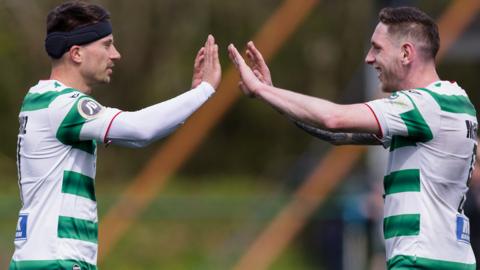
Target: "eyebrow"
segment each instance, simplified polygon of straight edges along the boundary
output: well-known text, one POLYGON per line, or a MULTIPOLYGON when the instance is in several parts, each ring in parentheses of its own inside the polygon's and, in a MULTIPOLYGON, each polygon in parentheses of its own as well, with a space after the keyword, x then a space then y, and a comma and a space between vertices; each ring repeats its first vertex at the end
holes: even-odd
POLYGON ((113 44, 114 42, 113 38, 110 38, 104 41, 102 42, 105 44, 113 44))
POLYGON ((381 48, 380 44, 379 44, 376 42, 372 40, 371 42, 372 46, 381 48))

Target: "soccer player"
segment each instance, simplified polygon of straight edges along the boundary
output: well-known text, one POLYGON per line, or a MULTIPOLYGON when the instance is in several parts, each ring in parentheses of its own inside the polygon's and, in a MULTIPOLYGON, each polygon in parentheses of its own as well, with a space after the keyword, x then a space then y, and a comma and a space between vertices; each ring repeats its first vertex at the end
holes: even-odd
POLYGON ((271 81, 270 73, 260 53, 251 42, 247 44, 247 56, 253 64, 249 67, 234 46, 229 45, 229 54, 241 76, 240 88, 248 95, 257 98, 271 105, 282 113, 298 122, 310 132, 336 144, 371 144, 389 147, 389 162, 384 181, 384 234, 388 269, 476 269, 475 260, 469 240, 469 221, 462 211, 475 158, 477 125, 476 112, 465 91, 455 82, 440 80, 435 68, 435 57, 439 48, 439 36, 437 26, 431 18, 423 12, 413 7, 384 8, 379 14, 379 22, 371 38, 371 47, 364 61, 375 68, 378 73, 382 91, 392 93, 389 98, 380 99, 361 104, 339 105, 320 98, 311 97, 274 87, 271 81))
POLYGON ((94 189, 97 143, 115 144, 133 147, 141 147, 170 133, 180 125, 213 94, 221 79, 221 71, 218 55, 218 48, 211 34, 195 58, 192 89, 170 100, 133 112, 123 112, 119 109, 104 107, 89 95, 96 85, 110 82, 113 68, 120 55, 115 47, 109 12, 100 6, 80 1, 71 1, 59 5, 48 14, 45 48, 52 61, 51 75, 49 79, 40 81, 28 91, 24 99, 19 116, 20 130, 18 137, 18 155, 17 160, 22 207, 19 214, 15 240, 15 250, 9 269, 64 269, 73 270, 96 269, 97 253, 97 209, 94 189))

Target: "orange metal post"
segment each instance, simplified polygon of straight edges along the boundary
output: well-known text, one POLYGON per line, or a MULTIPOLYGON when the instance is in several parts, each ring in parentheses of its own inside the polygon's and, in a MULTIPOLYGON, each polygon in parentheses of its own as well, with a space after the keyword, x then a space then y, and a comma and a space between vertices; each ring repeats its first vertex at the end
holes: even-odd
POLYGON ((464 30, 474 18, 480 8, 480 0, 455 0, 452 4, 443 14, 438 20, 438 24, 440 35, 441 45, 440 49, 438 53, 437 59, 441 59, 447 51, 453 44, 458 38, 464 30))
POLYGON ((255 270, 268 269, 269 265, 278 257, 300 230, 304 227, 311 215, 326 198, 327 196, 348 173, 357 162, 366 148, 365 147, 343 146, 334 149, 328 153, 319 165, 294 195, 292 200, 260 235, 234 268, 236 270, 255 270))
MULTIPOLYGON (((191 118, 183 127, 170 137, 161 149, 157 152, 133 181, 122 194, 119 200, 107 213, 102 219, 99 229, 99 261, 103 260, 122 236, 135 221, 138 216, 151 202, 168 180, 192 154, 205 137, 209 131, 220 119, 240 94, 237 89, 238 77, 234 69, 230 67, 223 79, 218 92, 209 102, 196 113, 191 118)), ((263 53, 266 60, 271 59, 274 55, 300 24, 318 2, 317 0, 285 0, 254 38, 254 42, 263 53)))

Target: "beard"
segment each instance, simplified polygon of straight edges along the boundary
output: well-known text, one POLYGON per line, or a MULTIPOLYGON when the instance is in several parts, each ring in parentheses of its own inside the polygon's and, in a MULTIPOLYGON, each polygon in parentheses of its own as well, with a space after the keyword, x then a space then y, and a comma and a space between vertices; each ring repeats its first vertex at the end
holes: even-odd
POLYGON ((387 71, 383 70, 381 75, 379 76, 380 84, 380 88, 382 92, 389 93, 401 90, 401 84, 399 79, 397 75, 392 72, 387 71))

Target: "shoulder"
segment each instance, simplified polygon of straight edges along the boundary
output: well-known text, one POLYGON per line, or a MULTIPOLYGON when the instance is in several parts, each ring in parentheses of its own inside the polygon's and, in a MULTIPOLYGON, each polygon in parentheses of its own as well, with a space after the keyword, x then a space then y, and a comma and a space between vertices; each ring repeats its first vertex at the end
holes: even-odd
POLYGON ((57 83, 54 81, 40 81, 39 83, 31 88, 26 95, 22 103, 21 111, 34 111, 48 108, 54 104, 58 100, 60 99, 64 102, 69 100, 65 97, 76 98, 83 94, 82 93, 72 88, 69 88, 57 83))
POLYGON ((417 90, 430 97, 439 109, 446 112, 457 113, 461 113, 468 114, 474 116, 476 115, 476 111, 465 90, 460 87, 457 83, 453 82, 444 81, 440 81, 433 84, 425 88, 418 88, 417 90))
POLYGON ((411 110, 415 108, 415 102, 413 97, 417 93, 412 93, 408 90, 403 91, 396 91, 391 93, 389 97, 374 100, 367 103, 375 106, 375 107, 382 108, 389 111, 393 110, 400 113, 402 112, 411 110))

